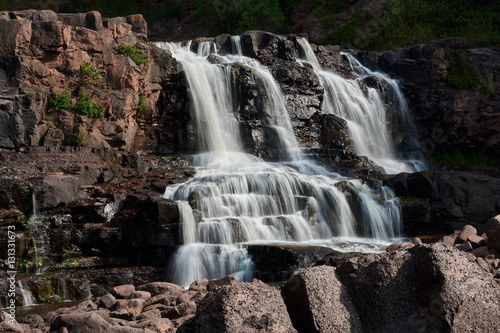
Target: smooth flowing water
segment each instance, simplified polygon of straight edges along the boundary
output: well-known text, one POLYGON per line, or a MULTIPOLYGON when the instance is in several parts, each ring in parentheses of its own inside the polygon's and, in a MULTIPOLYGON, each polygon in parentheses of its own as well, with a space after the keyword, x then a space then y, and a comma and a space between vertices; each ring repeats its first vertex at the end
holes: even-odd
POLYGON ((417 133, 409 112, 406 102, 396 81, 382 73, 370 71, 359 63, 352 55, 344 54, 350 59, 353 72, 363 77, 370 76, 375 76, 387 85, 386 94, 395 94, 390 99, 394 102, 392 106, 393 114, 399 118, 392 122, 387 116, 387 111, 384 105, 383 98, 377 89, 365 86, 365 92, 355 79, 347 79, 336 73, 322 69, 310 45, 306 39, 302 38, 297 40, 303 52, 304 60, 310 63, 318 76, 325 91, 324 112, 334 114, 346 120, 355 152, 359 155, 368 157, 388 174, 396 174, 402 172, 413 172, 424 167, 416 161, 406 161, 399 159, 391 132, 392 127, 396 124, 403 125, 408 135, 416 141, 417 133))
POLYGON ((233 38, 233 55, 221 57, 222 65, 211 64, 207 59, 207 53, 215 50, 214 46, 200 45, 196 53, 190 51, 190 44, 183 47, 179 44, 161 43, 156 44, 171 51, 176 59, 182 64, 187 81, 193 116, 196 122, 196 129, 203 153, 196 156, 193 164, 198 166, 197 175, 184 183, 168 186, 164 197, 177 201, 179 208, 183 243, 169 265, 172 282, 185 286, 200 278, 217 278, 232 273, 240 280, 252 280, 253 264, 244 245, 250 243, 264 243, 309 244, 332 247, 339 250, 378 251, 401 234, 401 219, 397 200, 388 188, 371 189, 360 180, 347 179, 311 161, 303 159, 295 137, 282 92, 269 70, 254 60, 242 56, 238 38, 233 38), (264 106, 269 128, 275 130, 279 139, 278 146, 283 153, 280 162, 271 163, 243 152, 236 114, 238 110, 233 109, 236 92, 231 66, 249 66, 265 97, 264 106))

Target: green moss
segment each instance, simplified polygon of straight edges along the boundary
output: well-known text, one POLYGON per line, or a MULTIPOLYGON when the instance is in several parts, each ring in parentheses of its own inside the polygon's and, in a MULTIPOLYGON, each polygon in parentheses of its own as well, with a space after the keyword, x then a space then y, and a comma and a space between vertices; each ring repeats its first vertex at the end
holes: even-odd
POLYGON ((132 59, 137 65, 149 63, 148 58, 148 56, 144 53, 145 52, 136 45, 132 46, 133 45, 121 44, 115 48, 115 54, 118 54, 126 56, 132 59))
POLYGON ((76 145, 81 146, 86 146, 87 142, 87 133, 85 130, 81 129, 80 129, 78 133, 75 137, 75 141, 76 145))

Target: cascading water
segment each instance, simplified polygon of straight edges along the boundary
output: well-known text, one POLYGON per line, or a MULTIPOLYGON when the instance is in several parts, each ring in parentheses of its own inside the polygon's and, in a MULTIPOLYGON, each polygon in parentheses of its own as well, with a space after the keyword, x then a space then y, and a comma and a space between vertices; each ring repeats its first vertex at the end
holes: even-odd
POLYGON ((45 234, 46 228, 40 215, 38 210, 38 206, 36 200, 34 187, 30 184, 31 197, 32 214, 28 222, 27 227, 31 236, 29 239, 31 242, 31 247, 29 244, 28 247, 26 262, 26 272, 38 274, 43 273, 44 265, 43 261, 44 257, 44 248, 46 240, 45 234))
MULTIPOLYGON (((282 92, 269 71, 254 60, 241 56, 241 47, 233 46, 234 54, 219 58, 224 64, 216 65, 208 61, 204 51, 196 53, 189 51, 190 44, 183 48, 179 44, 160 43, 156 45, 170 50, 183 67, 189 89, 193 115, 203 153, 195 157, 194 164, 199 166, 196 176, 184 183, 168 186, 164 196, 178 202, 180 215, 183 244, 176 253, 170 265, 172 281, 185 287, 195 279, 221 277, 231 273, 241 280, 251 280, 253 264, 243 243, 283 242, 297 244, 313 244, 333 247, 341 250, 352 245, 361 251, 365 243, 373 250, 377 243, 387 245, 389 241, 400 235, 400 212, 393 194, 389 189, 383 187, 375 191, 360 181, 344 178, 313 163, 302 159, 286 108, 282 92), (244 154, 233 103, 235 93, 231 68, 235 63, 250 67, 265 97, 264 111, 268 117, 268 126, 277 132, 279 139, 278 146, 285 154, 281 157, 286 163, 270 163, 251 155, 244 154)), ((203 50, 215 48, 202 45, 203 50)))
MULTIPOLYGON (((359 155, 368 157, 377 165, 383 169, 385 173, 392 174, 403 172, 412 172, 422 168, 421 164, 398 160, 387 116, 382 97, 377 89, 366 87, 367 92, 363 91, 356 80, 349 80, 338 74, 322 69, 309 43, 303 38, 299 38, 298 43, 302 49, 305 61, 309 62, 318 76, 325 91, 324 112, 334 114, 346 120, 355 151, 359 155)), ((409 132, 409 137, 416 138, 416 130, 409 115, 408 108, 396 81, 381 73, 372 72, 365 68, 353 57, 348 55, 351 60, 354 72, 362 76, 375 76, 386 82, 396 96, 396 104, 394 108, 399 111, 400 121, 409 132)))

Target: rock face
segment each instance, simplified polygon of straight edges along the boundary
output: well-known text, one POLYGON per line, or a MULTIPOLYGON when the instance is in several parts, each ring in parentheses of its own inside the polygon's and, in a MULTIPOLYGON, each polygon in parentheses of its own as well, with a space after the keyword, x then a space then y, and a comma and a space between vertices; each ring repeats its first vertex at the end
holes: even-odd
POLYGON ((413 235, 444 232, 449 233, 462 228, 465 224, 470 224, 478 229, 481 233, 485 231, 485 224, 491 216, 497 215, 500 201, 500 182, 495 172, 467 171, 456 171, 451 173, 446 171, 425 171, 411 174, 404 173, 389 177, 384 182, 392 188, 397 196, 403 197, 402 204, 403 217, 406 234, 413 235))

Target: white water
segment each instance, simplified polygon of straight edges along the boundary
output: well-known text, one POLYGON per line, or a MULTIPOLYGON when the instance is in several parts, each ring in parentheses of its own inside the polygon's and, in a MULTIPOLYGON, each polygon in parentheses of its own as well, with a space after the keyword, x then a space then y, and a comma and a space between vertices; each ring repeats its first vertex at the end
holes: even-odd
POLYGON ((44 257, 44 247, 46 242, 45 235, 46 228, 40 215, 38 209, 34 188, 32 185, 30 185, 31 195, 32 214, 29 219, 27 225, 29 232, 31 236, 32 246, 27 255, 26 261, 31 263, 32 265, 31 269, 26 268, 27 271, 32 270, 36 274, 41 274, 44 270, 44 265, 43 261, 44 257))
MULTIPOLYGON (((327 170, 311 161, 303 160, 295 138, 281 90, 268 70, 254 60, 241 56, 241 48, 233 47, 237 55, 221 57, 225 65, 216 65, 208 63, 204 51, 194 53, 178 45, 163 43, 158 45, 171 51, 176 59, 182 63, 188 83, 193 115, 196 120, 196 130, 204 153, 195 157, 195 165, 199 166, 196 176, 181 184, 172 185, 167 188, 164 196, 177 201, 179 206, 183 244, 176 253, 169 266, 172 282, 185 286, 200 278, 217 278, 232 273, 240 280, 252 280, 253 264, 245 248, 244 243, 270 243, 309 244, 332 247, 343 251, 354 250, 374 251, 382 250, 396 237, 400 236, 400 213, 395 197, 389 189, 384 188, 374 191, 360 181, 347 179, 327 170), (233 62, 251 68, 265 98, 264 111, 270 120, 268 125, 276 131, 279 140, 277 144, 284 153, 286 164, 266 162, 254 156, 244 154, 233 106, 232 76, 229 67, 233 62)), ((203 50, 215 48, 202 45, 203 50)))
MULTIPOLYGON (((346 120, 354 149, 358 155, 366 156, 383 169, 385 173, 392 174, 417 171, 418 165, 398 159, 393 139, 390 130, 390 123, 387 117, 382 97, 377 89, 367 87, 367 92, 363 91, 356 80, 349 80, 333 72, 322 69, 310 45, 305 38, 300 38, 298 42, 304 53, 306 61, 310 63, 318 76, 325 91, 324 112, 334 114, 346 120)), ((364 76, 373 75, 383 80, 392 87, 392 91, 396 93, 397 109, 406 128, 412 128, 411 136, 416 138, 416 131, 409 116, 408 108, 396 81, 389 78, 385 74, 371 72, 350 56, 353 66, 354 72, 364 76)))
POLYGON ((18 280, 20 281, 17 281, 17 285, 22 296, 22 306, 30 306, 34 304, 32 297, 29 291, 25 290, 23 286, 22 281, 18 280))

